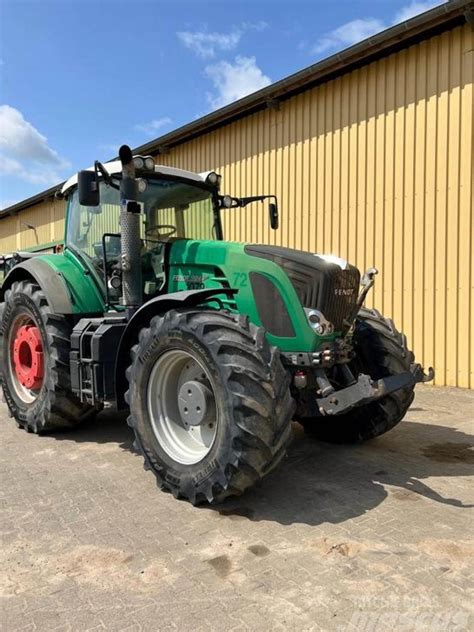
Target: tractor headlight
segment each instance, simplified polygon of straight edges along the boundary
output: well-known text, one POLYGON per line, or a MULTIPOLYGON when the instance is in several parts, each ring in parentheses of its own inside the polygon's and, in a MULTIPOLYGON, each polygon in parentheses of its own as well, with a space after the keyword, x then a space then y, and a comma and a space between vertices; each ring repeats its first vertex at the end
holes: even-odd
POLYGON ((145 166, 145 159, 141 156, 134 156, 133 159, 135 169, 139 170, 143 170, 145 166))
POLYGON ((119 290, 121 288, 122 284, 122 280, 120 276, 118 275, 114 275, 109 279, 108 283, 109 289, 115 290, 119 290))
POLYGON ((309 324, 318 335, 328 335, 333 333, 334 329, 333 325, 329 322, 319 310, 305 308, 305 310, 309 324))
POLYGON ((221 199, 222 207, 227 208, 231 208, 232 204, 232 200, 231 196, 227 195, 224 195, 221 199))
POLYGON ((147 181, 143 178, 138 178, 137 181, 137 188, 139 192, 140 193, 144 193, 146 190, 148 186, 148 185, 147 181))
POLYGON ((148 156, 146 158, 145 156, 144 162, 145 168, 150 171, 154 171, 155 167, 155 162, 153 158, 154 157, 148 156))
POLYGON ((214 185, 212 186, 220 185, 221 178, 218 174, 214 172, 210 172, 206 178, 206 182, 209 184, 214 185))

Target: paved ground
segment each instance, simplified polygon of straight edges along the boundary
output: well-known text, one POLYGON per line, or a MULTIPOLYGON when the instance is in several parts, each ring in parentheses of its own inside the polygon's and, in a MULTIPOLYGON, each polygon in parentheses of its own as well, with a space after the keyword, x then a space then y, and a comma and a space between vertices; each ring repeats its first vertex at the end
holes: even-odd
POLYGON ((472 447, 474 392, 420 387, 414 406, 399 428, 371 444, 352 448, 328 446, 305 438, 296 424, 296 437, 286 462, 257 489, 218 508, 194 508, 157 490, 152 474, 143 470, 141 459, 131 451, 131 433, 121 418, 108 414, 96 424, 72 433, 42 438, 17 430, 1 406, 3 537, 1 569, 3 588, 2 624, 4 630, 269 630, 361 630, 370 632, 391 630, 467 630, 474 625, 469 613, 469 589, 472 585, 472 488, 468 483, 474 469, 472 447))

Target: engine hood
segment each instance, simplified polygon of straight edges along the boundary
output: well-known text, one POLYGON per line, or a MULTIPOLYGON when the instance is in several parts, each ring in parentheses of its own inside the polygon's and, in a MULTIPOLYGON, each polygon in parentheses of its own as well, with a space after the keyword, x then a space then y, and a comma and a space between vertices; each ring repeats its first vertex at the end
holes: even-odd
POLYGON ((360 275, 358 269, 342 259, 333 255, 320 255, 283 247, 249 244, 245 246, 245 254, 270 260, 284 270, 292 284, 304 308, 319 310, 334 326, 335 330, 340 330, 344 328, 344 320, 352 311, 357 300, 360 275))

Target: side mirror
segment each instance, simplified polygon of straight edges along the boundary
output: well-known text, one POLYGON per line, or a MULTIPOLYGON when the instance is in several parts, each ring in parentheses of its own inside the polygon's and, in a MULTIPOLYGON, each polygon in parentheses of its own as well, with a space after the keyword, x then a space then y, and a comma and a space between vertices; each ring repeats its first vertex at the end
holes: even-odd
POLYGON ((279 228, 279 216, 278 207, 276 203, 272 202, 273 203, 269 203, 269 215, 270 225, 273 230, 275 230, 279 228))
POLYGON ((99 185, 96 172, 94 171, 83 170, 78 173, 78 187, 79 201, 80 205, 90 207, 97 207, 100 203, 100 196, 99 185))

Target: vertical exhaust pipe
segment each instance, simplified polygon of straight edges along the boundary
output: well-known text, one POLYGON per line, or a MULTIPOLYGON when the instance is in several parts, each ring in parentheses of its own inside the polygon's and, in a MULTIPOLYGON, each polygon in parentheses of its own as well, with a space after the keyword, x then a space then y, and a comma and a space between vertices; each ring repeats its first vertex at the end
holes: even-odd
POLYGON ((140 207, 137 200, 138 194, 133 157, 130 147, 123 145, 118 152, 122 165, 122 177, 120 185, 120 208, 121 252, 122 284, 122 291, 121 304, 132 309, 139 307, 143 303, 142 290, 141 247, 140 224, 140 207))

